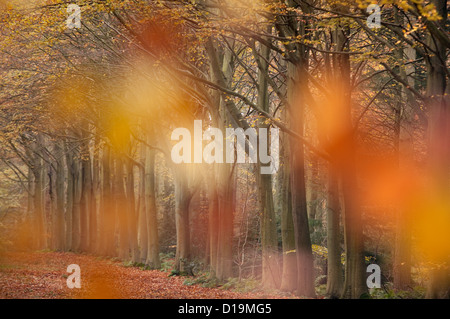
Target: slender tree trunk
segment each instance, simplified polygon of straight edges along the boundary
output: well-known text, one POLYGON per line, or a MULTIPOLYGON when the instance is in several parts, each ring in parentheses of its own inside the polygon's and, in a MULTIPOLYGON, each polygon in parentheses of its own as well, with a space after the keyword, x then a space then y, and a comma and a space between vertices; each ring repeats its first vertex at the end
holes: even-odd
POLYGON ((261 202, 262 218, 261 232, 262 256, 263 283, 266 288, 278 288, 280 284, 280 266, 278 260, 278 244, 275 214, 273 202, 271 175, 260 175, 259 177, 261 202))
MULTIPOLYGON (((224 160, 224 164, 218 165, 216 175, 216 186, 218 205, 218 215, 217 256, 215 274, 219 280, 223 280, 233 276, 233 222, 234 218, 233 213, 233 190, 231 189, 232 171, 232 166, 224 160)), ((207 51, 210 58, 211 76, 213 82, 225 87, 229 87, 232 79, 233 69, 233 53, 229 50, 223 52, 219 47, 215 45, 211 39, 207 45, 207 51)), ((215 102, 219 104, 218 111, 213 111, 213 119, 218 127, 223 133, 228 126, 229 110, 236 112, 235 116, 234 121, 238 115, 239 111, 222 95, 215 96, 215 102)), ((248 123, 238 123, 244 125, 248 123)))
MULTIPOLYGON (((297 287, 298 278, 295 234, 292 213, 292 200, 290 176, 290 164, 289 159, 290 151, 289 146, 290 142, 289 135, 282 133, 281 138, 282 137, 280 153, 280 170, 278 174, 278 207, 280 207, 281 213, 281 231, 283 258, 283 266, 280 290, 294 292, 297 287)), ((281 114, 283 122, 289 123, 289 117, 286 111, 281 114)), ((286 97, 292 93, 287 91, 293 87, 286 85, 284 87, 284 93, 286 97)), ((283 62, 286 67, 291 63, 288 62, 283 62)), ((289 68, 293 68, 292 64, 289 68)))
MULTIPOLYGON (((267 288, 278 288, 280 284, 280 266, 278 262, 278 244, 272 188, 272 176, 266 174, 262 175, 257 171, 260 196, 260 202, 262 214, 261 236, 262 252, 262 279, 263 285, 267 288)), ((255 56, 258 61, 258 105, 260 109, 270 113, 268 87, 270 50, 266 45, 262 45, 260 54, 255 56)), ((269 126, 262 122, 258 127, 269 130, 269 126)), ((270 145, 267 143, 266 154, 269 154, 270 145)), ((266 32, 271 33, 272 27, 271 25, 267 28, 266 32)), ((261 143, 258 148, 261 153, 261 143)), ((271 137, 267 134, 268 142, 271 137)), ((265 40, 270 41, 270 39, 265 40)))
POLYGON ((57 250, 58 240, 58 234, 59 230, 57 227, 56 218, 57 220, 56 198, 55 191, 56 187, 55 174, 55 170, 53 165, 49 162, 47 167, 46 174, 48 178, 48 183, 46 189, 48 189, 48 205, 47 202, 47 197, 45 197, 45 203, 46 209, 48 209, 48 213, 49 219, 47 222, 49 231, 48 235, 50 240, 49 247, 53 250, 57 250))
MULTIPOLYGON (((313 257, 309 229, 306 202, 306 192, 305 185, 303 144, 298 143, 297 146, 291 145, 293 150, 291 166, 292 210, 296 243, 298 278, 297 294, 302 296, 315 297, 314 284, 313 257)), ((297 119, 297 125, 301 125, 297 119)))
MULTIPOLYGON (((27 196, 27 213, 25 217, 24 224, 24 229, 31 229, 34 225, 35 220, 34 197, 35 191, 34 187, 35 187, 33 170, 34 168, 32 163, 31 165, 27 165, 27 189, 28 187, 27 196)), ((29 232, 25 235, 24 240, 27 247, 30 247, 30 249, 35 249, 35 240, 37 239, 37 235, 32 232, 29 232)), ((27 158, 32 158, 31 154, 29 153, 27 158)))
POLYGON ((115 169, 115 180, 114 184, 115 204, 115 209, 118 229, 119 237, 118 253, 118 257, 123 260, 127 260, 130 256, 129 247, 128 222, 127 214, 129 213, 128 210, 127 200, 124 187, 124 166, 123 161, 120 157, 116 158, 115 169))
MULTIPOLYGON (((138 201, 139 205, 138 210, 139 218, 138 222, 139 228, 138 239, 138 243, 140 250, 140 262, 145 264, 147 260, 148 252, 148 232, 147 227, 146 206, 146 198, 145 194, 146 184, 145 175, 146 167, 139 167, 139 175, 140 173, 139 182, 139 197, 138 201)), ((142 143, 140 148, 141 158, 141 162, 145 164, 146 158, 146 151, 147 147, 142 143)))
MULTIPOLYGON (((304 145, 290 136, 290 173, 292 209, 295 237, 298 275, 297 278, 297 294, 302 296, 315 297, 314 280, 313 259, 307 211, 305 177, 304 145)), ((288 77, 287 98, 289 102, 289 125, 291 129, 300 135, 303 135, 304 127, 304 111, 305 105, 304 98, 304 93, 308 91, 307 77, 301 74, 302 70, 308 70, 308 49, 303 45, 299 43, 293 43, 286 46, 291 63, 288 63, 288 77)), ((278 32, 281 36, 294 38, 300 36, 303 38, 309 37, 309 29, 306 27, 307 21, 298 21, 294 13, 288 15, 274 17, 277 21, 275 25, 278 32)), ((311 9, 307 4, 303 3, 299 5, 304 13, 310 13, 311 9)), ((298 8, 298 4, 294 1, 290 0, 286 2, 288 7, 294 8, 298 8)))
POLYGON ((135 206, 135 194, 134 187, 135 189, 134 176, 134 165, 131 161, 127 161, 127 171, 126 188, 127 212, 127 217, 128 233, 128 239, 129 249, 131 253, 131 259, 133 263, 139 262, 139 252, 137 242, 137 232, 138 228, 137 221, 137 216, 135 206))
POLYGON ((175 270, 182 274, 192 275, 192 271, 190 263, 191 262, 190 239, 189 210, 190 203, 192 194, 188 187, 187 170, 179 168, 179 170, 176 175, 175 190, 175 216, 177 236, 177 245, 175 261, 175 270))
POLYGON ((69 251, 73 248, 72 244, 73 228, 73 219, 74 197, 74 185, 75 181, 73 173, 73 152, 68 149, 69 148, 67 143, 65 143, 65 152, 66 166, 67 168, 66 173, 67 185, 66 200, 65 223, 66 230, 65 237, 65 249, 69 251))
MULTIPOLYGON (((333 137, 333 143, 332 156, 337 166, 342 183, 342 190, 344 201, 344 233, 346 258, 345 265, 345 279, 341 297, 359 298, 365 293, 367 293, 367 288, 365 280, 365 265, 363 249, 363 231, 361 207, 359 201, 357 179, 355 168, 356 167, 355 154, 355 137, 353 132, 352 115, 351 108, 352 104, 350 86, 350 60, 348 54, 335 53, 334 58, 334 67, 335 75, 333 78, 334 82, 333 89, 337 92, 330 103, 339 118, 335 119, 337 125, 337 129, 333 137)), ((336 50, 339 52, 349 51, 349 37, 350 31, 348 27, 344 27, 338 26, 333 34, 336 50)))
POLYGON ((356 199, 354 198, 357 193, 356 188, 356 181, 352 175, 353 166, 352 168, 345 171, 344 175, 347 175, 343 181, 343 190, 345 206, 344 216, 345 242, 345 251, 346 255, 345 266, 345 279, 342 297, 359 298, 368 291, 365 281, 365 276, 363 247, 362 226, 360 206, 355 203, 356 199))
POLYGON ((42 159, 39 154, 40 154, 40 143, 38 143, 42 140, 38 137, 38 142, 35 143, 33 151, 34 160, 33 161, 34 187, 34 222, 33 222, 35 229, 35 249, 42 249, 47 246, 46 233, 45 220, 44 197, 44 182, 45 178, 43 170, 43 164, 42 159))
POLYGON ((88 142, 84 133, 82 135, 83 141, 81 145, 81 160, 82 180, 80 210, 80 250, 83 252, 87 252, 89 249, 89 221, 91 209, 92 180, 91 167, 91 157, 88 142))
POLYGON ((340 244, 341 240, 340 231, 340 210, 338 180, 336 170, 333 164, 330 164, 329 175, 327 209, 327 244, 328 252, 327 275, 327 295, 334 299, 339 297, 342 290, 343 282, 343 277, 341 259, 341 251, 340 244))
POLYGON ((101 183, 100 197, 99 206, 100 204, 99 215, 99 247, 100 254, 107 256, 115 256, 115 239, 114 235, 115 225, 115 212, 112 194, 111 173, 111 151, 108 146, 104 146, 102 151, 101 178, 102 182, 101 183))
MULTIPOLYGON (((306 197, 304 147, 303 143, 298 143, 298 141, 291 137, 291 142, 290 146, 291 154, 290 171, 292 209, 292 213, 295 235, 297 262, 298 273, 297 280, 297 294, 301 296, 315 297, 314 282, 313 257, 309 228, 306 197)), ((304 104, 298 91, 300 88, 293 86, 294 78, 298 80, 301 75, 296 76, 298 71, 290 64, 288 68, 288 73, 291 79, 288 87, 290 106, 291 126, 298 134, 303 135, 304 123, 304 104)))
POLYGON ((281 207, 281 231, 283 255, 283 267, 281 285, 280 289, 284 291, 294 291, 297 287, 297 263, 294 226, 292 215, 292 202, 290 186, 289 171, 287 163, 281 167, 283 169, 281 173, 283 177, 281 181, 281 187, 280 192, 282 196, 281 207))
POLYGON ((81 166, 77 158, 72 157, 72 165, 71 170, 73 178, 73 208, 72 231, 72 246, 74 251, 79 252, 80 250, 80 233, 81 223, 80 219, 81 215, 81 200, 82 178, 82 172, 80 166, 81 166))
POLYGON ((27 166, 27 186, 29 191, 27 194, 27 217, 32 218, 33 218, 33 213, 34 209, 33 204, 34 200, 33 196, 34 192, 34 182, 33 167, 27 166))
MULTIPOLYGON (((411 246, 412 236, 411 211, 407 204, 401 202, 398 206, 396 214, 396 227, 394 251, 393 272, 393 278, 394 288, 400 290, 404 290, 411 287, 411 246)), ((396 145, 398 156, 398 168, 401 176, 407 176, 411 167, 411 161, 414 157, 413 142, 413 138, 414 104, 417 103, 409 90, 403 87, 401 89, 402 93, 401 97, 404 102, 399 103, 397 111, 396 124, 396 145)), ((396 56, 400 61, 412 61, 416 59, 416 53, 414 48, 408 47, 405 51, 401 48, 396 51, 396 56), (404 54, 406 54, 406 60, 405 59, 404 54)), ((399 75, 405 82, 414 87, 414 80, 408 76, 415 72, 414 65, 412 64, 405 68, 400 66, 399 71, 399 75)), ((403 21, 399 21, 401 14, 396 14, 398 24, 403 24, 403 21)))
POLYGON ((215 271, 217 268, 217 262, 218 258, 217 254, 218 246, 218 233, 219 227, 218 222, 218 214, 219 210, 218 205, 218 196, 215 183, 214 181, 212 186, 209 187, 209 245, 210 251, 209 253, 210 257, 210 261, 211 277, 216 277, 215 271))
POLYGON ((161 268, 161 264, 159 256, 159 246, 158 225, 157 214, 155 180, 155 151, 147 147, 146 149, 145 170, 145 215, 147 235, 147 255, 146 264, 152 269, 157 269, 161 268))
POLYGON ((92 180, 90 200, 89 230, 89 247, 91 252, 99 252, 99 240, 98 217, 98 199, 100 183, 100 173, 99 146, 99 139, 97 135, 94 140, 92 167, 92 180))
POLYGON ((233 213, 233 192, 231 178, 232 180, 230 165, 222 164, 219 169, 218 194, 218 204, 219 212, 218 216, 219 220, 218 243, 217 258, 217 264, 216 275, 219 280, 224 280, 233 276, 233 228, 233 220, 234 222, 233 213))
MULTIPOLYGON (((450 176, 450 99, 448 96, 448 85, 446 75, 446 67, 445 62, 447 61, 446 48, 439 38, 429 33, 427 41, 428 46, 435 52, 426 57, 427 72, 427 101, 430 112, 429 123, 429 170, 431 179, 430 192, 429 196, 436 201, 435 205, 448 205, 450 176)), ((442 267, 437 267, 431 271, 430 279, 427 291, 427 298, 440 298, 444 297, 449 298, 450 288, 450 277, 448 270, 450 263, 450 257, 430 253, 432 263, 446 265, 442 267)), ((448 19, 447 4, 447 0, 434 0, 432 1, 442 19, 438 21, 439 26, 441 30, 445 30, 448 19)), ((438 218, 438 209, 434 209, 428 218, 438 218)), ((432 252, 436 247, 427 247, 432 252)), ((444 234, 437 234, 438 237, 444 234)))
MULTIPOLYGON (((213 165, 212 169, 209 173, 208 185, 209 205, 209 214, 208 218, 209 234, 209 246, 210 250, 209 254, 210 258, 210 274, 211 278, 216 278, 219 265, 218 249, 219 247, 219 231, 220 227, 219 222, 219 199, 217 178, 218 168, 216 164, 211 164, 213 165)), ((219 91, 212 91, 211 96, 214 106, 221 105, 221 96, 219 91)), ((213 107, 211 111, 212 120, 215 125, 219 125, 219 117, 220 109, 213 107)), ((212 70, 211 72, 211 82, 217 82, 215 74, 212 70)), ((211 65, 211 70, 214 66, 211 65)))
POLYGON ((55 238, 56 240, 55 245, 55 249, 60 250, 65 250, 65 234, 64 211, 65 202, 64 197, 64 183, 65 179, 64 164, 64 157, 63 148, 59 141, 55 145, 56 169, 56 184, 55 182, 56 190, 55 194, 56 196, 56 212, 54 221, 57 229, 56 230, 55 238))
MULTIPOLYGON (((317 181, 318 183, 319 177, 318 158, 314 155, 311 160, 311 167, 309 177, 309 200, 309 210, 308 217, 309 215, 309 220, 314 221, 318 220, 321 216, 318 216, 318 190, 316 185, 317 181)), ((313 225, 312 229, 312 233, 314 233, 316 226, 313 225)))

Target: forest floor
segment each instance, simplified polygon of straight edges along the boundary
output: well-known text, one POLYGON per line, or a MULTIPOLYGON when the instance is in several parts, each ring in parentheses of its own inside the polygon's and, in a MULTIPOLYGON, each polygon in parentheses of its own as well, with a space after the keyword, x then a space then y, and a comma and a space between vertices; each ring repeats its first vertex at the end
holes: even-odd
POLYGON ((169 272, 154 270, 143 270, 137 267, 126 267, 122 262, 90 255, 56 252, 8 252, 0 255, 0 299, 94 299, 98 298, 107 299, 113 298, 122 299, 230 299, 284 298, 280 295, 260 293, 240 293, 217 288, 206 288, 199 285, 183 285, 185 277, 169 276, 169 272), (81 289, 71 289, 67 287, 67 279, 70 274, 65 271, 70 264, 78 264, 81 270, 81 289))

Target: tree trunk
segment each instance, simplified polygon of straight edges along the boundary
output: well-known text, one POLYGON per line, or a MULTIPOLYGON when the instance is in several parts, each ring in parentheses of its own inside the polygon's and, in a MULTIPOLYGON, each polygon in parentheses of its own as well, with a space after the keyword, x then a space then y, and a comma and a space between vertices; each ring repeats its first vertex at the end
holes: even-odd
POLYGON ((187 174, 187 170, 179 168, 176 175, 175 190, 175 215, 177 238, 177 242, 175 262, 175 270, 181 274, 192 275, 192 271, 190 263, 191 252, 190 249, 190 236, 189 213, 190 200, 192 195, 188 185, 187 174))
MULTIPOLYGON (((293 150, 291 165, 292 212, 295 233, 298 275, 297 294, 300 296, 315 297, 313 262, 312 249, 309 230, 306 202, 306 193, 304 167, 304 163, 303 144, 295 141, 291 146, 293 150)), ((297 116, 297 125, 302 125, 297 116)))
POLYGON ((262 218, 261 233, 262 255, 262 279, 263 285, 267 288, 278 288, 280 284, 280 265, 278 259, 278 244, 275 214, 273 202, 271 175, 260 175, 259 177, 260 189, 262 218))
POLYGON ((217 257, 217 264, 216 275, 219 280, 224 280, 233 276, 233 223, 234 219, 233 216, 234 204, 233 200, 232 177, 231 175, 232 171, 229 164, 222 164, 219 168, 218 195, 218 204, 219 212, 218 216, 219 220, 218 242, 217 257))
MULTIPOLYGON (((139 182, 139 187, 138 210, 139 215, 138 220, 138 243, 140 250, 140 262, 145 264, 147 260, 148 252, 148 232, 147 228, 146 207, 146 198, 145 194, 146 184, 145 175, 146 167, 139 167, 139 175, 140 173, 139 182)), ((146 159, 146 152, 147 146, 141 143, 140 150, 141 163, 145 163, 146 159)))
MULTIPOLYGON (((50 161, 48 164, 48 168, 46 171, 48 178, 48 186, 45 188, 48 189, 48 212, 49 220, 47 221, 48 225, 49 232, 50 246, 49 247, 53 250, 57 250, 58 240, 58 235, 59 229, 58 229, 56 220, 57 218, 56 197, 55 193, 56 187, 55 172, 54 165, 50 161)), ((47 207, 47 198, 45 198, 46 205, 47 207)))
POLYGON ((97 210, 98 203, 98 199, 100 183, 100 174, 99 147, 99 139, 97 135, 94 140, 92 167, 92 176, 91 180, 92 182, 91 186, 90 203, 89 226, 89 247, 90 251, 98 253, 99 247, 99 240, 98 217, 98 208, 97 210))
POLYGON ((341 250, 340 245, 341 241, 340 230, 340 213, 339 192, 337 174, 333 164, 330 164, 329 175, 327 207, 327 244, 328 252, 327 275, 327 290, 326 292, 329 297, 334 299, 339 297, 342 290, 343 282, 343 277, 341 259, 341 250))
POLYGON ((81 212, 81 206, 82 172, 79 166, 81 166, 77 158, 72 157, 72 165, 71 170, 73 178, 73 208, 72 231, 72 245, 73 251, 78 252, 80 251, 80 235, 81 231, 80 230, 81 224, 80 220, 81 212))
MULTIPOLYGON (((447 86, 446 69, 445 61, 447 61, 446 48, 439 38, 430 33, 427 40, 427 44, 435 52, 426 57, 427 72, 427 101, 430 112, 429 123, 429 169, 431 180, 429 195, 433 201, 438 201, 433 205, 448 205, 448 191, 450 183, 450 103, 447 86)), ((430 280, 428 285, 427 294, 427 298, 449 298, 450 286, 450 276, 448 272, 448 268, 450 264, 450 257, 446 254, 432 253, 439 248, 426 246, 430 253, 430 261, 436 265, 438 264, 445 265, 431 270, 430 280)), ((432 1, 442 19, 437 22, 442 30, 446 30, 446 24, 448 20, 447 5, 447 0, 434 0, 432 1)), ((432 210, 427 218, 431 219, 438 220, 438 215, 441 208, 432 210)), ((443 233, 438 233, 434 236, 446 237, 443 233)), ((432 234, 425 234, 426 237, 432 234)), ((430 239, 425 239, 426 243, 430 239)), ((429 221, 433 224, 433 220, 429 221)))
POLYGON ((66 202, 65 224, 66 230, 65 237, 65 250, 71 251, 73 247, 72 245, 73 229, 73 219, 74 197, 74 185, 75 181, 73 171, 73 152, 68 150, 68 145, 69 144, 65 143, 65 155, 67 171, 66 172, 67 183, 66 202))
MULTIPOLYGON (((272 176, 265 174, 261 175, 257 170, 260 195, 260 202, 262 214, 261 236, 262 252, 262 283, 267 288, 278 288, 280 284, 280 266, 278 260, 278 244, 274 206, 272 188, 272 176)), ((258 59, 258 107, 266 112, 270 113, 268 88, 270 49, 265 45, 261 45, 260 54, 255 54, 255 58, 258 59)), ((268 142, 266 143, 267 147, 264 154, 269 154, 270 147, 269 143, 270 137, 267 133, 268 142)), ((269 125, 260 122, 259 127, 263 129, 269 129, 269 125)), ((271 25, 267 27, 266 32, 271 33, 272 27, 271 25)), ((261 154, 261 143, 257 148, 261 154)), ((270 42, 270 38, 265 40, 270 42)))
MULTIPOLYGON (((310 220, 314 222, 320 218, 318 215, 318 190, 316 184, 318 182, 319 176, 318 159, 315 155, 311 159, 311 167, 309 177, 308 185, 309 193, 309 205, 308 203, 309 210, 308 215, 310 220)), ((313 224, 311 232, 314 233, 316 228, 315 224, 313 224)))
POLYGON ((367 287, 365 281, 365 272, 364 265, 365 265, 363 249, 363 236, 360 206, 357 202, 357 196, 356 178, 353 171, 355 166, 352 160, 348 159, 343 172, 343 194, 345 206, 344 217, 345 249, 346 256, 345 263, 345 279, 342 297, 361 298, 364 293, 367 293, 367 287))
MULTIPOLYGON (((350 85, 350 60, 348 54, 335 53, 333 63, 335 74, 333 77, 334 82, 332 88, 335 92, 333 99, 329 101, 329 105, 333 108, 334 112, 339 118, 333 119, 337 125, 331 133, 332 142, 331 155, 337 166, 336 167, 340 174, 340 178, 342 182, 342 190, 344 201, 344 233, 346 258, 345 263, 345 280, 341 297, 359 298, 365 293, 367 293, 367 288, 365 280, 362 219, 361 206, 359 202, 355 156, 355 139, 352 120, 352 105, 350 85)), ((348 27, 338 26, 333 33, 334 41, 336 44, 335 48, 339 52, 349 51, 349 37, 350 31, 348 27)))
POLYGON ((213 185, 209 187, 209 246, 210 250, 209 253, 210 257, 210 261, 211 277, 217 277, 215 272, 218 266, 217 262, 218 258, 217 254, 218 246, 218 232, 219 228, 218 221, 219 223, 218 216, 219 209, 218 206, 218 196, 216 188, 215 181, 212 182, 213 185))
POLYGON ((155 184, 155 151, 147 147, 145 163, 145 216, 147 231, 147 255, 146 264, 152 269, 159 269, 161 266, 159 255, 159 244, 158 227, 155 184))
POLYGON ((82 134, 83 141, 81 145, 81 161, 82 179, 80 209, 80 249, 83 253, 89 251, 89 221, 91 209, 92 180, 91 167, 91 157, 88 142, 86 138, 85 134, 82 134))
POLYGON ((114 206, 114 200, 112 196, 111 171, 111 149, 106 145, 103 149, 102 158, 102 195, 100 201, 100 227, 102 235, 101 236, 101 250, 104 255, 109 256, 115 256, 115 222, 116 216, 114 206))
MULTIPOLYGON (((411 287, 411 246, 412 234, 411 213, 410 209, 406 203, 400 202, 397 209, 396 216, 395 238, 393 268, 393 280, 394 288, 400 290, 404 290, 411 287)), ((398 157, 398 168, 401 176, 406 176, 411 168, 411 162, 414 157, 413 138, 414 105, 417 104, 411 92, 406 87, 401 87, 402 95, 401 93, 402 102, 398 104, 396 120, 396 145, 398 157)), ((414 48, 408 47, 405 51, 401 48, 396 51, 396 56, 400 61, 412 61, 416 59, 416 52, 414 48), (405 59, 404 54, 406 54, 406 60, 405 59)), ((400 65, 399 72, 399 76, 412 87, 414 87, 414 79, 408 76, 415 72, 414 65, 412 64, 405 68, 400 65)), ((398 24, 403 24, 403 19, 399 20, 402 15, 396 14, 398 24)))
MULTIPOLYGON (((304 145, 292 137, 290 137, 290 144, 291 156, 290 160, 292 213, 295 236, 298 273, 297 278, 297 294, 300 296, 315 297, 314 280, 313 259, 311 242, 309 229, 306 196, 305 174, 304 145)), ((299 91, 299 87, 294 86, 294 81, 299 79, 301 75, 297 75, 297 71, 293 65, 289 64, 288 69, 288 74, 290 78, 288 88, 288 95, 291 107, 289 113, 291 117, 290 124, 294 131, 303 136, 304 122, 304 109, 305 105, 302 101, 302 98, 299 91)))
POLYGON ((282 197, 281 204, 281 231, 283 255, 283 267, 281 285, 280 289, 283 291, 287 291, 294 292, 297 286, 297 263, 294 228, 292 213, 292 203, 290 186, 289 171, 287 163, 283 165, 281 174, 283 175, 280 185, 281 186, 280 193, 282 197))
POLYGON ((33 158, 34 192, 34 222, 33 222, 35 229, 35 249, 42 249, 47 247, 45 215, 44 202, 44 184, 45 178, 44 171, 44 167, 42 159, 40 155, 40 146, 41 138, 38 136, 38 140, 33 147, 33 158))
MULTIPOLYGON (((217 255, 216 266, 214 271, 216 276, 220 281, 232 277, 233 273, 233 192, 231 188, 232 171, 232 166, 224 160, 222 164, 217 166, 215 182, 216 182, 217 202, 218 211, 217 216, 218 233, 217 236, 217 255)), ((229 87, 232 79, 233 69, 232 64, 233 54, 230 50, 224 51, 214 44, 211 38, 207 45, 207 52, 210 58, 211 78, 212 82, 217 83, 221 86, 225 87, 229 87)), ((223 94, 219 93, 212 95, 219 107, 212 110, 213 122, 223 133, 229 124, 228 119, 232 112, 236 117, 231 116, 235 122, 240 113, 231 101, 225 99, 223 94)), ((237 123, 238 126, 248 124, 246 123, 237 123)), ((224 159, 226 154, 224 152, 224 159)))
POLYGON ((63 148, 60 144, 60 142, 56 142, 55 146, 56 168, 56 184, 55 182, 56 190, 55 194, 56 196, 56 211, 55 218, 54 222, 56 226, 55 241, 55 249, 60 250, 60 251, 65 249, 65 234, 64 211, 65 202, 64 197, 64 184, 65 180, 64 175, 64 157, 63 148))
POLYGON ((130 256, 129 247, 128 222, 127 213, 128 215, 128 209, 127 200, 124 187, 124 166, 123 161, 120 157, 116 158, 115 169, 115 180, 114 184, 115 204, 115 208, 119 237, 118 253, 118 257, 123 260, 127 260, 130 256))
POLYGON ((137 222, 137 216, 135 206, 135 196, 134 169, 134 165, 129 159, 126 165, 127 169, 126 188, 127 213, 126 218, 127 218, 128 232, 128 238, 129 250, 131 253, 131 259, 133 263, 139 263, 139 252, 137 242, 137 229, 138 231, 137 222))

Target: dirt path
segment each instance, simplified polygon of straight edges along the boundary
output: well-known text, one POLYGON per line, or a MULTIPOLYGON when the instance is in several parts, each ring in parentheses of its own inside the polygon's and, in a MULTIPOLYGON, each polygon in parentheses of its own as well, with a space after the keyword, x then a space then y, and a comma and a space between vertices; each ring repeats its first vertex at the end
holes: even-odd
POLYGON ((23 299, 34 298, 56 299, 63 298, 135 298, 158 299, 213 299, 228 298, 233 299, 250 298, 277 298, 277 296, 252 293, 244 294, 219 289, 207 288, 196 285, 189 286, 183 285, 184 277, 169 277, 167 272, 143 270, 135 267, 124 267, 122 263, 87 255, 80 255, 72 253, 44 252, 35 252, 33 253, 7 253, 0 256, 0 298, 19 298, 23 299), (80 266, 81 272, 81 289, 69 289, 66 283, 68 274, 66 270, 69 264, 76 264, 80 266))

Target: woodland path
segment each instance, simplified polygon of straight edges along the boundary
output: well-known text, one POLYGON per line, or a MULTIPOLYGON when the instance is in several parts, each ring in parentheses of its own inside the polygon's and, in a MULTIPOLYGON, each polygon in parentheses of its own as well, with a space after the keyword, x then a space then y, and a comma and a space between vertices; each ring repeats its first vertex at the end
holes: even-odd
POLYGON ((260 293, 239 293, 216 288, 207 288, 197 285, 183 285, 185 277, 170 277, 168 272, 153 270, 143 270, 137 267, 125 267, 122 262, 102 258, 90 255, 56 252, 24 252, 20 253, 15 252, 0 254, 0 299, 18 298, 23 299, 54 299, 69 298, 82 299, 87 298, 91 299, 100 298, 108 299, 112 298, 143 299, 229 299, 280 298, 280 296, 260 293), (81 289, 69 289, 66 283, 68 274, 66 270, 69 264, 79 264, 81 271, 81 289))

